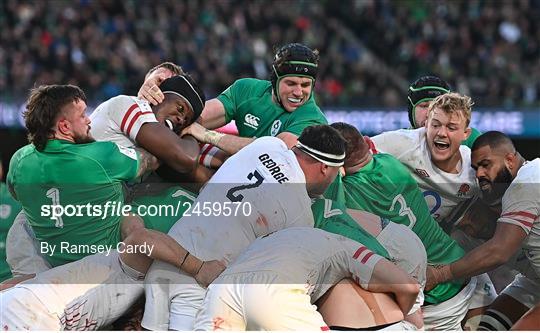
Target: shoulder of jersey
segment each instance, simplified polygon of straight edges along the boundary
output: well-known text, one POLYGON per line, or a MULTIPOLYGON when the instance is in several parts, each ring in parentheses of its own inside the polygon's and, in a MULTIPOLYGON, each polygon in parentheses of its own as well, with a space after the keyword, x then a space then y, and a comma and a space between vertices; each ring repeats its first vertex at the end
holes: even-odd
POLYGON ((517 174, 516 179, 521 183, 540 183, 540 158, 537 158, 531 161, 527 161, 520 169, 517 174))
POLYGON ((287 150, 288 149, 284 141, 276 137, 268 136, 262 136, 264 137, 257 138, 251 145, 255 144, 260 145, 266 145, 276 147, 281 147, 285 150, 287 150))

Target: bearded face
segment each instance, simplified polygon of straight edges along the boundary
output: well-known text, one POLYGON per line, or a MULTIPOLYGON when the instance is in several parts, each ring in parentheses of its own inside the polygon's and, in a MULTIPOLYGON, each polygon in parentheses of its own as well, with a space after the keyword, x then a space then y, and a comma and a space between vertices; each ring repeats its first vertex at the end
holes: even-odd
POLYGON ((489 202, 494 202, 502 197, 512 181, 512 176, 508 168, 503 164, 500 169, 492 179, 487 176, 481 176, 478 178, 478 182, 481 189, 484 201, 489 202))

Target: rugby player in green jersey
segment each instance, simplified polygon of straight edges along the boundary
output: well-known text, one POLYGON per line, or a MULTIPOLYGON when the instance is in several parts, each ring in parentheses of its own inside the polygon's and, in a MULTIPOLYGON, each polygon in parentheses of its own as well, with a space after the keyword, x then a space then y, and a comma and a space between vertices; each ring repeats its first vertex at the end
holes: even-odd
POLYGON ((191 256, 171 238, 161 233, 146 230, 138 218, 126 215, 122 186, 123 182, 135 180, 158 166, 157 159, 142 149, 125 148, 111 142, 95 142, 90 133, 90 120, 86 115, 86 97, 78 87, 67 85, 40 86, 32 91, 28 101, 25 119, 31 144, 17 151, 11 161, 7 182, 14 197, 20 201, 29 223, 40 245, 41 253, 53 267, 80 259, 90 254, 117 249, 122 240, 126 244, 154 244, 154 253, 145 252, 143 256, 120 253, 124 263, 140 272, 145 272, 151 262, 150 258, 158 258, 184 268, 191 274, 203 273, 215 263, 203 269, 203 262, 191 256))
POLYGON ((184 133, 191 134, 201 142, 213 144, 229 154, 233 154, 256 138, 264 136, 275 136, 283 140, 289 148, 295 145, 298 137, 304 128, 313 125, 327 124, 327 120, 315 101, 313 91, 318 69, 319 56, 318 51, 314 51, 302 44, 292 43, 283 46, 277 50, 272 64, 270 81, 251 78, 239 79, 217 97, 206 102, 205 107, 198 122, 187 128, 184 133), (219 133, 211 130, 229 123, 234 119, 238 132, 238 136, 219 133))
MULTIPOLYGON (((411 127, 413 129, 424 127, 427 120, 429 103, 431 101, 438 96, 450 92, 450 87, 447 82, 436 76, 422 76, 412 83, 408 90, 408 115, 411 127)), ((477 137, 481 135, 481 132, 476 129, 471 127, 471 133, 468 138, 461 143, 471 148, 477 137)))
MULTIPOLYGON (((335 181, 325 193, 325 197, 345 200, 347 208, 364 210, 403 225, 409 226, 421 239, 426 249, 429 264, 439 264, 450 263, 459 259, 464 255, 463 249, 453 240, 448 236, 430 214, 426 203, 417 183, 403 164, 389 154, 370 154, 368 146, 360 132, 353 126, 343 123, 336 123, 331 125, 339 131, 347 141, 347 151, 345 165, 345 176, 335 181)), ((436 308, 441 304, 449 304, 451 300, 469 301, 460 294, 475 288, 465 288, 463 282, 452 282, 448 284, 441 284, 426 293, 424 310, 426 329, 460 327, 460 322, 466 314, 468 306, 462 308, 459 315, 441 312, 436 308), (451 319, 445 323, 441 323, 442 314, 451 319)))

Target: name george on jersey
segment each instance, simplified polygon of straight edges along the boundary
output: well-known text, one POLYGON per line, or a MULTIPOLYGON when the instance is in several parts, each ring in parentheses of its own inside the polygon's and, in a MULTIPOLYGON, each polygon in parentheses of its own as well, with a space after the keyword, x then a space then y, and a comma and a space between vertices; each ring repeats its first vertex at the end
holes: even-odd
POLYGON ((283 173, 281 169, 277 163, 272 159, 270 157, 268 154, 264 153, 265 154, 261 154, 258 158, 262 163, 268 170, 277 182, 281 184, 289 180, 283 173))

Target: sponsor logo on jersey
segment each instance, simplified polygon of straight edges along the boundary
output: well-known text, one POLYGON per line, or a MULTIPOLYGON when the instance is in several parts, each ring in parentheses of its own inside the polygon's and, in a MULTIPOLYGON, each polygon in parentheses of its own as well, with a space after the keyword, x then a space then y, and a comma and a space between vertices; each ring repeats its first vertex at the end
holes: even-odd
POLYGON ((282 124, 280 120, 278 119, 274 121, 271 127, 271 136, 276 136, 278 133, 282 124))
POLYGON ((244 125, 245 125, 254 129, 257 129, 259 125, 260 118, 248 113, 245 117, 244 120, 244 125))
POLYGON ((414 171, 419 177, 424 178, 429 178, 430 176, 427 171, 423 169, 418 169, 418 168, 414 171))
POLYGON ((460 187, 458 191, 457 196, 460 197, 467 195, 467 194, 470 190, 471 189, 469 184, 463 183, 460 187))

